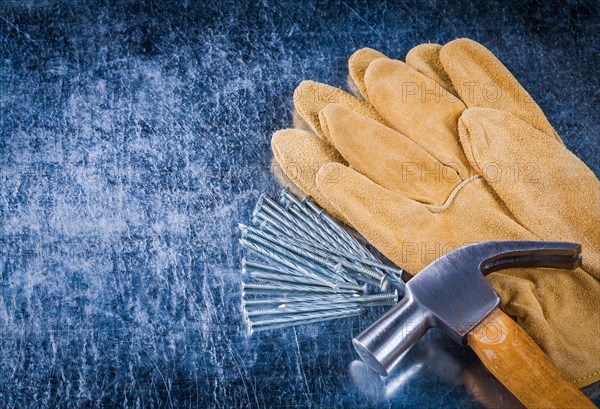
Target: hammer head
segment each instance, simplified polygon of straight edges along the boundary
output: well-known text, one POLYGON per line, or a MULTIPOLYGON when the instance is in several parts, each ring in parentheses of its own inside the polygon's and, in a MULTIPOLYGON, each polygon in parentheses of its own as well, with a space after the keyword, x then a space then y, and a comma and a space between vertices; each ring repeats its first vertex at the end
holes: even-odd
POLYGON ((534 241, 489 241, 467 245, 452 251, 430 264, 407 284, 405 296, 400 303, 352 341, 361 358, 373 369, 385 377, 397 365, 405 352, 432 326, 440 327, 458 342, 465 343, 467 334, 499 305, 498 297, 483 275, 505 268, 524 267, 546 267, 572 269, 579 267, 581 263, 581 246, 577 243, 534 241))

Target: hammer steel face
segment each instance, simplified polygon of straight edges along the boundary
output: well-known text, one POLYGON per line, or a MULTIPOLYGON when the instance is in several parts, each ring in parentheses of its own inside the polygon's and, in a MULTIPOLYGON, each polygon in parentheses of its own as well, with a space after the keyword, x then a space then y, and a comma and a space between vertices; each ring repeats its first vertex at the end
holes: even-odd
POLYGON ((466 336, 487 316, 498 306, 500 300, 483 275, 505 268, 524 267, 545 267, 571 269, 579 267, 581 263, 581 246, 575 243, 563 242, 529 241, 487 241, 464 246, 450 252, 429 265, 407 284, 405 296, 401 302, 353 340, 356 351, 366 364, 381 375, 386 376, 397 366, 405 352, 418 341, 430 327, 436 326, 441 328, 459 343, 466 343, 466 336))

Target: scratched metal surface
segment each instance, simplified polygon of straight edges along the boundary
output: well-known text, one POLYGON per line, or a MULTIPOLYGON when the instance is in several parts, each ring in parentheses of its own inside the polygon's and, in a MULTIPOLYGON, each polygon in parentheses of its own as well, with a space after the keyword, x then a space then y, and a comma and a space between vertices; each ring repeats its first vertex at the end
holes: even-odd
POLYGON ((379 314, 320 325, 275 331, 246 338, 240 317, 237 221, 247 222, 258 194, 279 189, 271 172, 270 135, 275 129, 291 126, 291 93, 300 80, 310 78, 345 87, 347 57, 358 47, 371 46, 399 58, 419 42, 442 42, 466 35, 482 42, 498 54, 544 109, 568 146, 598 174, 600 170, 599 50, 600 28, 597 2, 566 3, 557 8, 538 1, 529 6, 496 2, 410 1, 401 5, 343 1, 294 3, 269 1, 253 4, 207 0, 202 2, 65 2, 4 0, 0 5, 0 108, 0 399, 4 407, 331 407, 468 408, 509 406, 510 399, 478 366, 472 355, 434 331, 404 363, 404 369, 385 382, 362 370, 349 340, 379 314))

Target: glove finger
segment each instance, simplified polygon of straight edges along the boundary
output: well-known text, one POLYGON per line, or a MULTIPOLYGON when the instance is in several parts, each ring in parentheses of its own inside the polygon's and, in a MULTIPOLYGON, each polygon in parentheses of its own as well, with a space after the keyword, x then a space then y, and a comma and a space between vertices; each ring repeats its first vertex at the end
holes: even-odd
MULTIPOLYGON (((436 44, 425 43, 412 48, 407 54, 405 63, 432 79, 458 98, 458 94, 454 88, 448 75, 443 68, 439 59, 439 55, 442 45, 436 44)), ((349 73, 351 78, 363 97, 369 101, 368 93, 364 81, 364 77, 369 64, 373 61, 379 58, 389 58, 384 54, 376 50, 368 48, 364 48, 355 52, 349 59, 349 73)))
POLYGON ((483 107, 504 110, 529 123, 534 127, 560 141, 559 137, 540 108, 510 72, 488 49, 473 40, 462 38, 450 42, 442 47, 439 58, 443 67, 450 78, 462 101, 469 107, 483 107))
POLYGON ((459 142, 456 130, 456 124, 460 115, 465 108, 464 104, 433 80, 400 61, 380 58, 370 64, 365 75, 365 83, 369 93, 371 102, 374 107, 397 131, 413 140, 439 161, 455 169, 464 180, 469 176, 469 167, 459 142))
POLYGON ((443 204, 456 186, 462 181, 454 169, 445 166, 426 152, 417 144, 394 130, 338 104, 330 104, 321 111, 321 122, 323 130, 338 151, 351 167, 381 186, 409 198, 422 203, 437 205, 443 204))
POLYGON ((369 99, 364 81, 365 72, 371 62, 379 58, 388 58, 386 55, 376 50, 369 48, 364 48, 358 50, 351 55, 348 62, 349 75, 365 100, 369 101, 369 99))
POLYGON ((297 111, 301 116, 305 120, 318 136, 325 140, 326 139, 319 121, 319 112, 326 106, 332 103, 336 103, 344 105, 364 115, 385 123, 383 119, 369 104, 338 88, 322 83, 311 81, 303 81, 296 89, 294 93, 294 104, 297 111))
POLYGON ((328 202, 316 185, 315 181, 318 170, 325 164, 343 160, 335 150, 312 133, 296 129, 284 129, 274 133, 271 142, 272 150, 277 162, 287 177, 305 193, 313 197, 319 205, 327 210, 341 220, 345 221, 328 202))
POLYGON ((458 97, 458 94, 453 85, 448 75, 440 62, 439 53, 442 47, 440 44, 436 44, 424 43, 413 48, 406 54, 406 64, 432 79, 438 83, 449 92, 458 97))
MULTIPOLYGON (((473 167, 482 175, 511 211, 518 222, 544 239, 563 240, 579 242, 584 246, 584 265, 600 266, 598 258, 600 247, 600 183, 591 170, 561 143, 522 120, 504 111, 485 108, 472 108, 465 111, 459 121, 460 140, 473 167)), ((596 266, 595 274, 600 279, 596 266)))

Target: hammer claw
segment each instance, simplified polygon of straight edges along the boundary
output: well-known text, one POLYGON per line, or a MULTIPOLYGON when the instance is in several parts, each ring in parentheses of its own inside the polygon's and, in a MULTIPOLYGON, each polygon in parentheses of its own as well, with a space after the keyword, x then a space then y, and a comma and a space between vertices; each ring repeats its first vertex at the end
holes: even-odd
POLYGON ((497 243, 508 243, 505 251, 481 262, 480 269, 484 275, 503 269, 510 268, 545 268, 574 269, 580 267, 582 261, 581 254, 581 247, 578 243, 560 242, 538 242, 534 241, 526 242, 507 241, 509 242, 495 242, 497 243))

